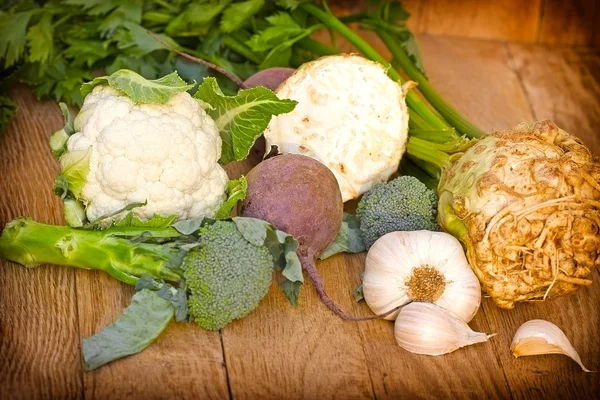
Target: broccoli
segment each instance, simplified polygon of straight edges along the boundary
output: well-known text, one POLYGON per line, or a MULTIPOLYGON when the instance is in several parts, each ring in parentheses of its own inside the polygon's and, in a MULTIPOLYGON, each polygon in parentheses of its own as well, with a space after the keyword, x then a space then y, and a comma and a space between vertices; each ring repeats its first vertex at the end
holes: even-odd
POLYGON ((195 322, 205 329, 212 330, 220 329, 233 320, 242 318, 256 308, 259 302, 268 292, 272 279, 273 257, 267 247, 254 245, 246 240, 233 222, 218 221, 199 237, 199 246, 191 250, 185 258, 182 267, 188 290, 191 294, 188 299, 188 312, 195 322))
POLYGON ((360 222, 360 230, 367 249, 380 237, 390 232, 424 230, 439 231, 440 228, 436 221, 438 197, 434 191, 428 188, 416 178, 411 176, 401 176, 389 182, 377 184, 363 196, 358 204, 356 212, 360 222))
POLYGON ((290 236, 257 219, 237 217, 225 220, 187 220, 164 226, 113 226, 104 230, 90 230, 48 225, 21 218, 8 223, 0 238, 0 257, 29 267, 44 264, 52 264, 105 271, 122 282, 133 285, 138 289, 151 288, 168 300, 185 310, 189 317, 205 329, 214 330, 220 329, 233 320, 244 317, 255 308, 268 291, 271 282, 273 268, 283 268, 284 277, 291 278, 282 286, 293 304, 302 281, 301 266, 296 254, 297 242, 290 236), (179 288, 172 287, 168 282, 180 283, 179 288))

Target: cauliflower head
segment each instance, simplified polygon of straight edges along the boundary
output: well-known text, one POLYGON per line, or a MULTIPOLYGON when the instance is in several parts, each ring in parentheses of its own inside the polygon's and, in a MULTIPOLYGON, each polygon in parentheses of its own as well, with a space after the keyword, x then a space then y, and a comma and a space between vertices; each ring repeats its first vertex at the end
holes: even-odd
POLYGON ((441 227, 436 223, 438 198, 435 192, 427 187, 415 177, 409 176, 401 176, 389 182, 376 185, 362 197, 357 207, 357 216, 360 220, 360 230, 367 249, 379 238, 388 233, 398 231, 416 231, 420 230, 439 231, 441 227))
POLYGON ((108 86, 97 86, 85 99, 83 106, 74 122, 75 133, 69 137, 66 152, 89 151, 89 170, 79 197, 86 206, 87 218, 91 221, 114 213, 130 204, 147 202, 145 206, 135 208, 132 212, 142 220, 151 218, 155 215, 177 215, 179 219, 212 217, 225 200, 228 178, 226 173, 218 163, 221 153, 221 137, 214 121, 187 92, 175 93, 166 104, 136 104, 128 97, 108 86))
POLYGON ((358 197, 376 184, 387 180, 396 170, 407 143, 408 113, 405 101, 406 92, 412 83, 403 88, 388 77, 383 66, 359 56, 346 54, 326 57, 304 64, 276 90, 278 97, 296 100, 298 104, 292 112, 273 118, 264 134, 268 150, 275 144, 280 152, 302 154, 318 160, 331 169, 339 184, 344 202, 358 197))
POLYGON ((197 324, 208 330, 219 330, 233 320, 243 318, 258 306, 259 302, 267 293, 271 284, 274 265, 273 255, 267 246, 258 246, 246 240, 233 221, 217 221, 201 233, 199 246, 191 250, 186 256, 182 266, 187 287, 190 292, 188 299, 188 312, 197 324))

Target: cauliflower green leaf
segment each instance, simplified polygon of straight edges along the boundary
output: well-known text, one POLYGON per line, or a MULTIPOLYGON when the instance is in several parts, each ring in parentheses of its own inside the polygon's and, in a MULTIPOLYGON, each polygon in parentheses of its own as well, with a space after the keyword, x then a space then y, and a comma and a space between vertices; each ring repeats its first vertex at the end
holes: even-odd
POLYGON ((171 302, 163 298, 155 291, 144 289, 134 295, 131 303, 113 324, 109 325, 93 336, 83 339, 82 350, 84 369, 90 371, 114 360, 140 352, 153 342, 167 326, 174 316, 175 310, 171 302))
POLYGON ((173 94, 186 91, 194 87, 196 83, 188 84, 175 72, 154 80, 149 80, 130 70, 122 69, 108 76, 98 77, 89 82, 84 83, 81 87, 81 95, 84 97, 92 91, 96 86, 103 85, 107 85, 123 93, 136 103, 140 104, 164 104, 168 102, 173 94))
POLYGON ((251 89, 241 90, 236 96, 228 96, 223 94, 215 78, 209 77, 204 79, 194 97, 201 101, 207 113, 214 119, 221 134, 222 142, 222 151, 220 162, 224 164, 245 159, 248 155, 253 144, 266 128, 273 116, 291 112, 298 102, 287 99, 280 99, 270 90, 264 87, 256 87, 251 89))
POLYGON ((228 196, 226 200, 217 212, 214 218, 217 219, 223 219, 229 217, 233 208, 237 205, 238 201, 241 201, 245 199, 248 186, 246 178, 243 176, 238 179, 228 181, 228 196))
POLYGON ((59 105, 65 121, 65 124, 63 128, 57 131, 51 136, 49 141, 52 152, 56 158, 60 158, 67 150, 67 141, 69 137, 75 133, 73 118, 70 113, 68 106, 64 103, 60 101, 59 105))
MULTIPOLYGON (((56 193, 57 183, 62 188, 67 188, 70 193, 72 193, 75 199, 79 199, 82 189, 86 182, 86 178, 90 168, 89 166, 91 153, 91 146, 86 150, 81 150, 69 152, 62 155, 59 160, 61 167, 61 174, 58 175, 55 185, 55 191, 56 193)), ((65 198, 66 196, 65 192, 62 192, 60 197, 65 198)))

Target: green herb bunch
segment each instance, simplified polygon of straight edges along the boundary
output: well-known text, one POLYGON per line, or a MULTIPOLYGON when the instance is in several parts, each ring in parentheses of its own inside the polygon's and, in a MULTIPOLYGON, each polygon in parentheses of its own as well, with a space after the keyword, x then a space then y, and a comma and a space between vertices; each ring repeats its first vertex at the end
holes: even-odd
MULTIPOLYGON (((275 66, 295 68, 305 62, 323 55, 338 53, 334 39, 332 48, 310 39, 310 34, 326 28, 324 24, 301 7, 302 3, 317 3, 310 1, 284 0, 177 0, 173 1, 157 0, 32 0, 12 1, 8 0, 0 9, 0 129, 4 127, 16 109, 5 94, 7 85, 12 82, 23 82, 32 87, 38 98, 51 98, 78 106, 82 101, 80 86, 98 74, 111 74, 120 69, 130 69, 149 79, 155 79, 176 70, 183 79, 200 81, 204 76, 215 75, 224 91, 229 94, 237 89, 234 83, 203 65, 178 57, 173 48, 222 67, 243 80, 260 70, 275 66), (159 40, 152 37, 147 31, 154 33, 159 40)), ((359 21, 369 27, 382 26, 391 31, 411 54, 417 54, 414 39, 404 25, 408 15, 397 1, 370 1, 370 9, 374 12, 347 16, 345 22, 359 21), (372 18, 374 13, 383 18, 372 18)), ((324 10, 329 11, 326 2, 319 2, 324 10)), ((419 64, 418 57, 412 57, 419 64)))

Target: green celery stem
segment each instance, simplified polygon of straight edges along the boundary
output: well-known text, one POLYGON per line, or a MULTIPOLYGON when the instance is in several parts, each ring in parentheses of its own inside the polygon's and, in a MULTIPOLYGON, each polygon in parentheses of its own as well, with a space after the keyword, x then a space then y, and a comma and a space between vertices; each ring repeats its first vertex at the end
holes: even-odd
POLYGON ((485 132, 476 126, 459 113, 455 108, 448 104, 416 67, 394 37, 383 29, 377 29, 376 32, 389 49, 395 59, 410 78, 418 83, 418 89, 440 114, 453 126, 461 133, 466 135, 471 138, 477 138, 485 136, 485 132))
MULTIPOLYGON (((325 25, 338 33, 346 39, 368 58, 385 66, 390 65, 388 61, 363 39, 342 22, 335 17, 311 3, 302 3, 300 6, 303 10, 313 15, 325 25)), ((413 92, 409 92, 406 97, 406 101, 409 107, 429 122, 432 129, 443 129, 451 127, 423 101, 413 92)), ((398 72, 392 68, 388 68, 388 76, 401 84, 403 81, 398 72)))
POLYGON ((444 152, 433 146, 433 143, 416 137, 410 137, 406 148, 406 152, 411 155, 422 160, 434 165, 439 168, 442 169, 446 167, 450 164, 450 156, 444 152))
MULTIPOLYGON (((139 277, 145 276, 177 282, 181 277, 166 266, 169 258, 174 254, 157 244, 132 243, 126 236, 134 238, 147 231, 149 228, 110 228, 103 231, 78 229, 65 226, 57 226, 44 224, 22 218, 9 222, 0 236, 0 258, 15 262, 27 267, 33 267, 43 264, 49 264, 104 271, 124 283, 135 285, 139 277)), ((152 235, 160 237, 174 237, 179 235, 173 228, 152 229, 152 235)))

